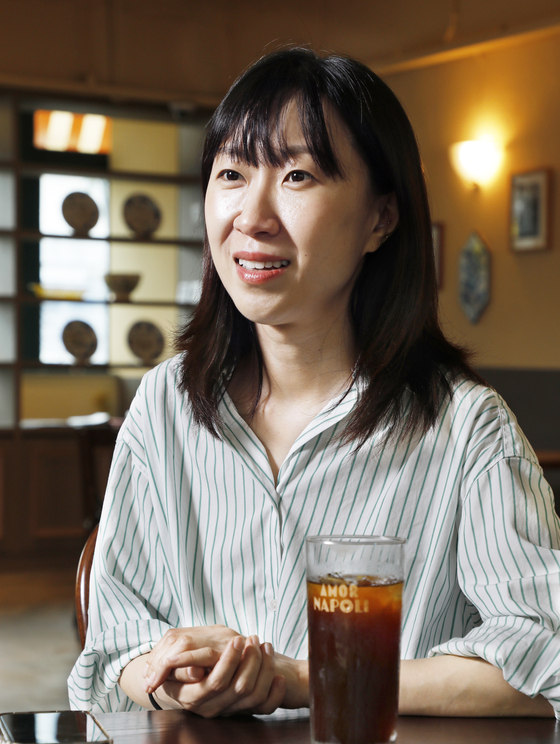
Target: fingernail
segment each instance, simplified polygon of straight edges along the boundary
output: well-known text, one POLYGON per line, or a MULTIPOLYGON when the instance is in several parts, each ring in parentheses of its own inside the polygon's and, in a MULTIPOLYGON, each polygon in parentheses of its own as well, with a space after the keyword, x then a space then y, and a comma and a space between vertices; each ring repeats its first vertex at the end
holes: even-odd
POLYGON ((269 656, 273 657, 274 655, 274 650, 271 644, 267 642, 267 643, 264 644, 264 652, 269 656))
POLYGON ((245 646, 245 640, 242 636, 238 636, 234 639, 233 644, 233 646, 235 650, 242 650, 245 646))
POLYGON ((260 642, 258 636, 256 635, 252 635, 251 638, 251 643, 255 646, 260 646, 260 642))

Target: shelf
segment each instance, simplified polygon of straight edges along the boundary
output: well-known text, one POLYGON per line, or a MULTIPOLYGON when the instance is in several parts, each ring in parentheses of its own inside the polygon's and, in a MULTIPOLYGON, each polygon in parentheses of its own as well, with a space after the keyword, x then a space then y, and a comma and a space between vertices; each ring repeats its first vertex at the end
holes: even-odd
MULTIPOLYGON (((157 362, 174 354, 172 330, 188 318, 195 306, 183 300, 193 298, 181 284, 199 276, 203 242, 202 182, 198 171, 200 134, 208 116, 200 114, 200 126, 182 132, 167 110, 162 128, 147 108, 140 124, 129 106, 103 101, 104 113, 120 120, 114 129, 113 156, 89 157, 53 152, 40 154, 33 148, 33 111, 38 107, 57 111, 57 100, 46 94, 15 91, 2 111, 2 133, 9 132, 11 149, 4 146, 0 155, 0 189, 5 196, 0 224, 0 501, 0 523, 5 524, 0 556, 15 563, 23 556, 40 566, 45 552, 37 540, 37 513, 48 515, 48 524, 60 524, 66 530, 68 508, 81 535, 82 517, 75 498, 81 485, 74 429, 65 425, 68 411, 103 409, 122 414, 129 406, 140 379, 152 368, 135 356, 127 342, 130 325, 146 318, 156 323, 165 337, 164 351, 157 362), (62 203, 70 190, 90 192, 103 219, 86 239, 71 234, 74 230, 63 221, 62 203), (158 204, 162 217, 157 231, 149 239, 137 239, 124 218, 123 206, 133 192, 143 192, 158 204), (63 327, 73 320, 92 323, 101 347, 90 365, 79 365, 64 350, 63 327), (130 302, 115 302, 103 284, 103 273, 141 273, 144 283, 130 295, 130 302), (41 282, 51 285, 97 286, 96 294, 76 292, 70 300, 61 295, 36 297, 28 287, 41 282), (32 463, 33 479, 28 478, 30 455, 37 457, 38 466, 32 463), (22 428, 20 422, 34 420, 39 428, 22 428), (43 363, 39 359, 61 360, 57 363, 43 363), (5 113, 11 108, 9 123, 5 113), (115 235, 97 236, 112 231, 115 235)), ((49 546, 74 561, 76 540, 71 544, 62 531, 62 538, 49 538, 49 546)), ((87 99, 80 102, 81 113, 92 113, 87 99)), ((69 95, 63 108, 73 108, 74 97, 69 95)), ((109 466, 105 453, 95 467, 109 466)))
POLYGON ((191 175, 173 174, 161 174, 133 171, 117 171, 92 168, 56 166, 46 163, 39 163, 21 162, 21 176, 49 174, 94 177, 117 180, 129 180, 168 184, 185 185, 200 184, 200 177, 191 175))
POLYGON ((133 237, 119 237, 115 236, 101 237, 66 235, 45 234, 38 231, 26 230, 16 231, 0 230, 0 236, 14 236, 19 237, 23 240, 40 240, 44 238, 66 240, 88 240, 100 242, 105 242, 129 244, 149 246, 160 245, 194 247, 202 247, 204 241, 200 239, 170 238, 164 238, 140 239, 133 237))
MULTIPOLYGON (((142 374, 149 370, 154 368, 159 362, 149 366, 138 364, 122 363, 92 364, 82 365, 58 363, 43 363, 39 361, 29 360, 22 359, 18 366, 19 366, 23 372, 40 370, 51 371, 66 370, 70 373, 74 371, 87 374, 91 371, 92 374, 97 372, 110 371, 116 369, 136 370, 142 374)), ((5 364, 0 366, 12 367, 16 365, 5 364)))
MULTIPOLYGON (((81 304, 92 304, 96 305, 138 307, 146 306, 151 307, 164 307, 193 308, 195 305, 184 303, 179 303, 172 301, 145 300, 124 302, 120 301, 84 299, 49 298, 47 297, 39 298, 32 295, 23 294, 16 296, 18 301, 27 304, 41 304, 45 302, 69 302, 81 304)), ((12 300, 16 298, 7 298, 12 300)))

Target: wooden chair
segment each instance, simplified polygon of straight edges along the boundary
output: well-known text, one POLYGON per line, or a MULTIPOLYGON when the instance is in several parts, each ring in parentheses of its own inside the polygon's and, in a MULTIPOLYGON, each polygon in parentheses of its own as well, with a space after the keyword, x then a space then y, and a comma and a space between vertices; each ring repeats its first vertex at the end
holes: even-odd
POLYGON ((92 562, 98 531, 98 525, 96 525, 87 540, 81 554, 77 570, 75 590, 75 599, 77 626, 82 648, 84 648, 88 623, 89 587, 92 562))

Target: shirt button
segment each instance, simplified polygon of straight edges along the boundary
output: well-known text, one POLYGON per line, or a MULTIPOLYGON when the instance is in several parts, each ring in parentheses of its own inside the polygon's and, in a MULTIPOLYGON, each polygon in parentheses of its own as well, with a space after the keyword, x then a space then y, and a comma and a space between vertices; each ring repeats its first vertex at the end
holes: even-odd
POLYGON ((269 602, 269 606, 270 610, 275 611, 276 611, 277 607, 277 601, 274 599, 273 599, 269 602))

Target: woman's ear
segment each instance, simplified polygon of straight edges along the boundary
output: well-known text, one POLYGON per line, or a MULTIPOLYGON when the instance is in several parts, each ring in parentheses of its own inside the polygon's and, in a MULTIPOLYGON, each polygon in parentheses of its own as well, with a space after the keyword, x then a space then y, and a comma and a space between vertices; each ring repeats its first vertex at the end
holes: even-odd
POLYGON ((377 214, 377 218, 374 225, 372 233, 372 241, 370 241, 370 247, 368 252, 374 252, 387 240, 397 227, 399 216, 399 211, 395 191, 390 193, 377 197, 375 206, 377 214))

